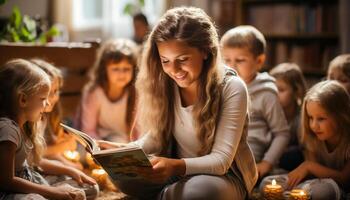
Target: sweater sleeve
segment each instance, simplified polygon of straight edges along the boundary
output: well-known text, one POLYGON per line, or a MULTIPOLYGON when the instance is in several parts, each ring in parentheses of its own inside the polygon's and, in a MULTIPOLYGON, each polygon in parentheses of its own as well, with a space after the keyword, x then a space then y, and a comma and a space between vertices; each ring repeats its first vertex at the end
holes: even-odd
POLYGON ((247 114, 247 106, 248 96, 246 87, 242 80, 237 77, 230 78, 223 89, 221 104, 221 110, 215 134, 213 146, 211 152, 205 156, 190 158, 184 158, 186 166, 186 175, 202 173, 208 174, 221 175, 225 174, 231 165, 235 157, 241 138, 247 114))
POLYGON ((100 107, 100 104, 96 89, 93 91, 83 95, 82 103, 81 108, 81 125, 82 131, 87 133, 91 136, 96 139, 100 139, 99 138, 97 131, 98 116, 100 107))
POLYGON ((263 100, 262 105, 265 109, 262 109, 263 111, 264 118, 268 124, 270 130, 272 134, 273 140, 272 138, 271 144, 267 151, 262 159, 272 164, 276 164, 286 148, 289 142, 290 134, 288 124, 286 119, 281 105, 276 94, 269 91, 263 100))

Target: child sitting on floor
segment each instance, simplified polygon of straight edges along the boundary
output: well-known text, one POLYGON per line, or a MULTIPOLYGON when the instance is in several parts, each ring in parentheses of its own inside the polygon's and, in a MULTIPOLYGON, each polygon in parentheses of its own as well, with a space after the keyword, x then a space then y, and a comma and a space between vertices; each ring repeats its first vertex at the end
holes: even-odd
POLYGON ((276 80, 276 84, 278 89, 278 96, 290 128, 290 132, 291 138, 288 147, 283 154, 279 162, 279 167, 288 171, 292 170, 304 161, 302 150, 300 143, 301 134, 300 131, 300 107, 306 91, 306 84, 301 70, 300 70, 299 66, 293 63, 281 63, 271 70, 270 73, 276 80))
POLYGON ((306 190, 312 200, 329 199, 336 200, 345 199, 345 192, 350 193, 350 136, 349 132, 350 128, 350 97, 344 88, 337 81, 323 81, 312 87, 306 94, 302 108, 302 133, 303 143, 306 149, 305 156, 306 160, 287 175, 281 175, 266 177, 262 182, 260 186, 261 189, 275 178, 286 189, 300 188, 306 190))
POLYGON ((221 39, 221 47, 224 60, 228 66, 236 69, 240 77, 244 80, 247 85, 250 98, 251 101, 249 105, 250 119, 248 129, 248 142, 253 151, 260 178, 264 176, 272 170, 274 165, 278 162, 285 149, 286 149, 290 138, 289 129, 284 113, 278 98, 277 88, 275 84, 275 79, 267 73, 260 73, 258 72, 264 63, 265 59, 265 50, 266 42, 263 35, 255 28, 251 26, 239 26, 226 32, 221 39))

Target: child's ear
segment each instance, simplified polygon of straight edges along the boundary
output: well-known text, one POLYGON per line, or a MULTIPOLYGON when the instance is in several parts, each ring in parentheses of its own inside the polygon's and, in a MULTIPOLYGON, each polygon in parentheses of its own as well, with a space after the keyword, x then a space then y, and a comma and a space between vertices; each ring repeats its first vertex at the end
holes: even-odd
POLYGON ((27 96, 25 94, 21 93, 19 95, 19 106, 22 107, 26 107, 27 103, 27 96))
POLYGON ((266 55, 263 53, 264 54, 259 54, 261 55, 257 56, 256 61, 257 59, 257 64, 259 68, 259 70, 260 70, 265 62, 266 58, 266 55))

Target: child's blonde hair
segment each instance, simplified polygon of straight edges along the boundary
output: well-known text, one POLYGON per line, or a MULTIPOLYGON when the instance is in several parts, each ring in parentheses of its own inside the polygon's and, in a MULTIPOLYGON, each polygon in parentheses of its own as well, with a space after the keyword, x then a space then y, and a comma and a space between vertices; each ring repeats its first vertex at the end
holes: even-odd
POLYGON ((296 99, 295 99, 298 106, 302 106, 302 101, 305 95, 306 89, 306 83, 302 72, 300 68, 297 64, 293 63, 281 63, 275 67, 270 71, 270 75, 277 79, 281 79, 291 86, 295 95, 296 95, 296 99))
POLYGON ((348 77, 349 79, 350 77, 350 54, 343 54, 336 57, 330 62, 328 70, 328 76, 330 75, 329 71, 334 68, 338 68, 341 69, 342 73, 348 77))
POLYGON ((307 102, 318 102, 327 113, 333 120, 336 124, 336 130, 333 130, 342 136, 341 142, 346 144, 350 142, 350 135, 348 131, 350 130, 350 97, 343 86, 336 81, 331 81, 327 80, 319 83, 313 86, 306 94, 302 108, 302 137, 303 143, 307 144, 307 149, 310 149, 312 151, 316 150, 320 144, 320 142, 317 137, 312 131, 309 125, 309 119, 306 107, 307 102))
POLYGON ((90 92, 98 86, 102 88, 107 96, 108 93, 109 85, 108 86, 107 69, 108 64, 112 63, 116 63, 120 62, 125 59, 133 66, 132 75, 132 79, 128 85, 126 86, 126 90, 128 90, 129 94, 127 101, 127 107, 125 121, 128 128, 128 133, 131 129, 133 120, 136 97, 135 85, 136 75, 138 70, 137 65, 137 57, 136 59, 137 51, 137 45, 132 40, 126 39, 115 39, 105 42, 99 50, 95 64, 89 73, 89 81, 84 88, 84 92, 90 92))
POLYGON ((265 38, 261 32, 254 27, 249 25, 241 25, 243 26, 238 26, 226 32, 222 37, 220 43, 222 48, 248 48, 249 51, 256 57, 265 53, 266 46, 266 42, 265 38))
POLYGON ((202 10, 198 8, 188 7, 179 7, 168 10, 153 29, 150 34, 146 43, 142 58, 142 63, 136 84, 139 93, 138 120, 144 130, 150 131, 153 136, 159 141, 163 154, 167 150, 171 136, 174 130, 175 112, 175 95, 176 83, 162 70, 162 65, 158 51, 157 43, 175 40, 184 43, 190 47, 195 48, 208 55, 203 62, 203 67, 199 79, 199 86, 198 88, 199 98, 193 109, 193 113, 196 129, 197 136, 201 142, 202 146, 198 154, 203 155, 210 151, 215 137, 215 129, 218 118, 218 112, 220 107, 221 89, 221 85, 223 77, 223 67, 220 54, 218 36, 215 27, 207 14, 202 10))
MULTIPOLYGON (((8 62, 0 68, 0 117, 7 117, 14 120, 17 116, 20 108, 19 103, 19 95, 21 94, 25 95, 29 97, 36 94, 41 88, 45 86, 50 87, 50 80, 47 74, 41 69, 32 63, 28 61, 21 59, 15 59, 8 62)), ((30 161, 34 162, 36 164, 38 163, 41 157, 45 142, 43 138, 37 132, 35 122, 26 122, 23 127, 25 137, 29 138, 33 145, 33 153, 30 161)))
MULTIPOLYGON (((58 101, 53 108, 52 112, 46 114, 47 116, 48 123, 45 131, 48 131, 49 134, 45 136, 47 137, 51 137, 49 140, 52 142, 56 142, 53 140, 55 140, 53 136, 60 136, 57 134, 63 133, 60 124, 62 117, 62 112, 60 102, 58 101)), ((61 71, 57 68, 48 62, 45 62, 47 61, 41 59, 35 58, 36 59, 31 59, 30 61, 38 66, 46 72, 49 76, 52 82, 56 79, 58 80, 59 84, 59 89, 61 89, 63 85, 63 77, 61 71)))

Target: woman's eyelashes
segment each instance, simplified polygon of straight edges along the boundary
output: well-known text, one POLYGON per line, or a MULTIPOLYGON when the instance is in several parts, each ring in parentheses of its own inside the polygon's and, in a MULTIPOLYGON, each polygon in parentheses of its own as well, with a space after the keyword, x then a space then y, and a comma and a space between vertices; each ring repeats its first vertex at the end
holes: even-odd
MULTIPOLYGON (((179 64, 183 64, 187 62, 186 61, 190 60, 189 59, 188 57, 185 57, 183 58, 174 59, 176 60, 174 62, 179 64)), ((170 63, 170 61, 166 59, 161 59, 161 63, 164 65, 170 63)))

